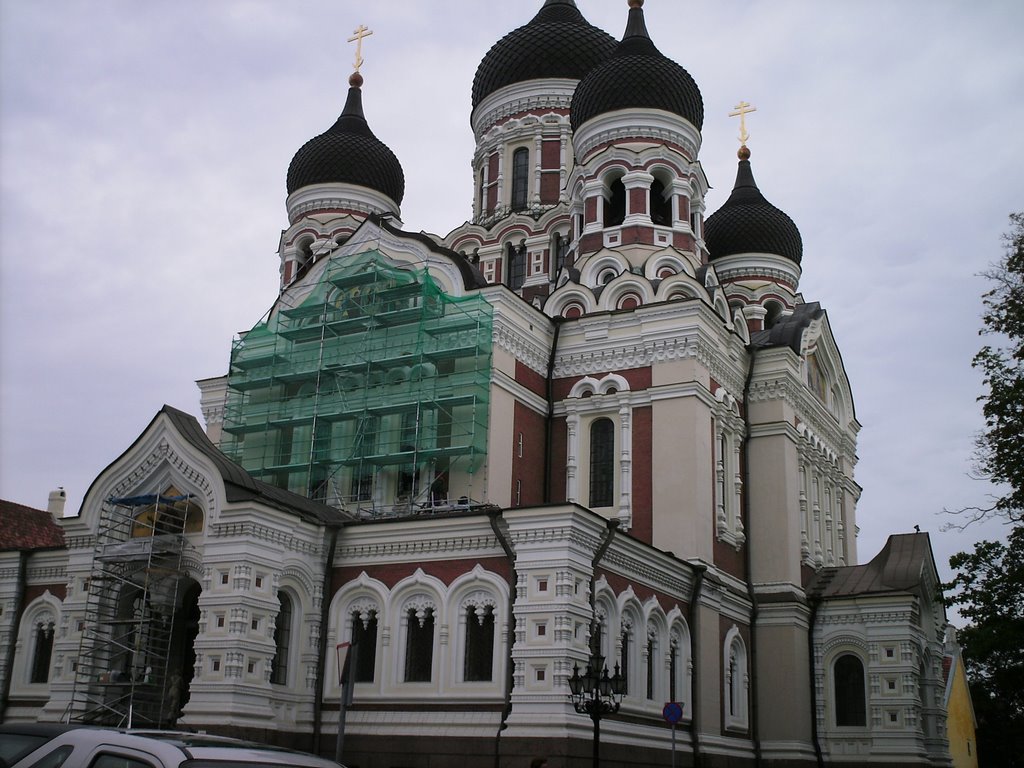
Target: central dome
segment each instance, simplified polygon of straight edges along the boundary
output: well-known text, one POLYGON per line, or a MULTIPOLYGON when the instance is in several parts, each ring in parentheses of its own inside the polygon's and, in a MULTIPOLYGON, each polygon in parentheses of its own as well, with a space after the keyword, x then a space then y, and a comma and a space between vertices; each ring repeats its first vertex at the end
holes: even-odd
POLYGON ((574 131, 589 120, 602 114, 625 109, 663 110, 683 117, 699 131, 703 126, 704 108, 700 90, 690 74, 682 67, 662 54, 650 39, 644 19, 641 0, 634 0, 630 5, 629 17, 626 30, 612 57, 591 71, 579 84, 573 97, 571 112, 571 126, 574 131))
POLYGON ((474 109, 487 97, 505 86, 536 79, 561 78, 580 80, 592 69, 611 55, 617 43, 612 36, 587 22, 572 0, 547 0, 544 6, 529 23, 510 32, 493 46, 484 57, 477 70, 472 89, 472 105, 474 109))

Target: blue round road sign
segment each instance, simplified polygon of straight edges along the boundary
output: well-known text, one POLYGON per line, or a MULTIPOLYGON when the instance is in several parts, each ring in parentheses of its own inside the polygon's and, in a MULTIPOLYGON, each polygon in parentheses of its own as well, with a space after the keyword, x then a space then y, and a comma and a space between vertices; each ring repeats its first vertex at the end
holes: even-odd
POLYGON ((663 712, 664 719, 670 724, 674 725, 682 718, 683 710, 682 704, 677 702, 669 702, 664 705, 663 712))

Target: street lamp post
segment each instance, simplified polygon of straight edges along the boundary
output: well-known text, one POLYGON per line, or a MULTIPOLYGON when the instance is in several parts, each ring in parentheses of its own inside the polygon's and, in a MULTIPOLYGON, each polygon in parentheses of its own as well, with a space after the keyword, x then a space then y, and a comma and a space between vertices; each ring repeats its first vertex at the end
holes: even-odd
POLYGON ((574 665, 574 672, 568 681, 572 702, 577 713, 589 715, 594 725, 592 768, 600 768, 600 721, 605 716, 618 712, 626 689, 626 679, 620 674, 619 665, 615 664, 613 676, 609 676, 604 657, 595 652, 589 660, 586 671, 581 675, 578 665, 574 665))

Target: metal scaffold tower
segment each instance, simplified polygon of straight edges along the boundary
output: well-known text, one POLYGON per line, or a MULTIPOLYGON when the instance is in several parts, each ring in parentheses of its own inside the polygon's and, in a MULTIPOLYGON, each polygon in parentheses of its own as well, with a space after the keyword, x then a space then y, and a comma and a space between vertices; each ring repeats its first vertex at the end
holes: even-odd
POLYGON ((181 633, 180 623, 175 620, 180 600, 179 589, 185 575, 182 568, 190 510, 199 508, 190 505, 188 495, 148 495, 110 499, 104 504, 97 536, 97 548, 90 576, 69 720, 94 724, 159 728, 173 723, 179 710, 181 661, 173 658, 176 635, 181 633))
POLYGON ((477 475, 486 460, 493 310, 480 294, 458 298, 446 295, 425 270, 400 269, 375 250, 352 258, 328 263, 317 284, 294 306, 276 308, 265 320, 235 341, 228 379, 228 395, 221 449, 257 478, 367 518, 469 508, 481 483, 477 475))

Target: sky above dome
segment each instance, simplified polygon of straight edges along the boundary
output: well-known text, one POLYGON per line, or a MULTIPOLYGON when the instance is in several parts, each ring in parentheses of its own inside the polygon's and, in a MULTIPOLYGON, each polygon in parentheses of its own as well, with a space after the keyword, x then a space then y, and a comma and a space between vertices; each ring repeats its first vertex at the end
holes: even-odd
MULTIPOLYGON (((76 513, 92 479, 128 447, 165 402, 199 416, 197 379, 225 374, 233 335, 259 321, 276 296, 287 165, 302 143, 331 126, 342 108, 355 52, 345 41, 361 23, 375 32, 363 44, 364 110, 373 132, 399 156, 408 183, 402 210, 405 229, 445 234, 471 215, 470 91, 476 65, 494 42, 535 15, 541 1, 485 2, 310 0, 49 0, 0 2, 0 497, 44 509, 50 489, 66 488, 69 513, 76 513)), ((802 295, 825 306, 851 380, 861 429, 856 480, 865 488, 858 509, 860 560, 871 559, 890 533, 928 530, 944 578, 949 556, 978 539, 1004 536, 999 524, 945 532, 943 509, 986 503, 990 486, 970 476, 973 439, 982 424, 977 398, 983 386, 969 362, 979 345, 981 270, 1000 256, 1008 212, 1024 209, 1024 161, 1017 143, 1024 123, 1024 59, 1018 46, 1024 7, 1018 0, 813 3, 801 1, 648 0, 647 25, 658 49, 690 71, 702 91, 706 111, 700 159, 710 182, 709 212, 726 201, 735 177, 738 124, 727 115, 741 99, 758 107, 748 119, 754 173, 764 197, 793 217, 804 239, 802 295)), ((620 38, 626 22, 626 0, 577 0, 588 20, 620 38)))

